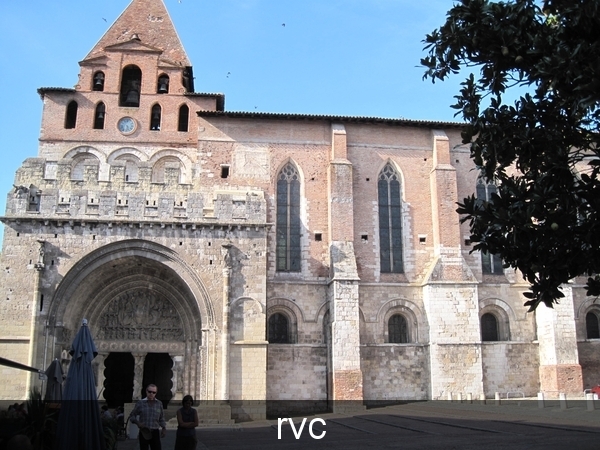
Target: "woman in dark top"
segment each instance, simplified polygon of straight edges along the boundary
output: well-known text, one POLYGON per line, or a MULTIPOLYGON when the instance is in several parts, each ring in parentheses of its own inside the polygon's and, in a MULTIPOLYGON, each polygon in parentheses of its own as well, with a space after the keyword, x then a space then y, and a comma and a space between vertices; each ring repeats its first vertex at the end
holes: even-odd
POLYGON ((183 397, 182 402, 183 407, 177 411, 177 417, 178 425, 174 450, 194 450, 197 444, 196 431, 195 429, 198 425, 198 417, 196 409, 192 408, 193 403, 193 399, 191 395, 187 395, 183 397))

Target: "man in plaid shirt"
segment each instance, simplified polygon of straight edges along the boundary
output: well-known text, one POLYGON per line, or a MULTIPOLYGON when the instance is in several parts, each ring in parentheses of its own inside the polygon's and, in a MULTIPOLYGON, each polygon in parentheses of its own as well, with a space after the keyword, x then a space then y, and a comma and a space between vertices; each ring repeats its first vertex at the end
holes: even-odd
POLYGON ((166 423, 163 410, 162 402, 156 399, 157 389, 157 385, 151 384, 146 387, 147 397, 137 402, 128 419, 140 428, 139 438, 140 450, 161 450, 161 443, 160 438, 166 436, 166 423))

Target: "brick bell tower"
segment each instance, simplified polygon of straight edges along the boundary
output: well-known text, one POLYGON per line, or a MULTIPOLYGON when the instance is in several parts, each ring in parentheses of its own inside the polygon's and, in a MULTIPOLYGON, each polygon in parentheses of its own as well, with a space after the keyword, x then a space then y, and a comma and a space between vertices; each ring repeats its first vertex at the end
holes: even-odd
MULTIPOLYGON (((74 98, 70 89, 41 88, 40 93, 45 101, 41 139, 42 143, 60 139, 88 140, 95 143, 121 141, 126 144, 130 141, 157 142, 160 135, 160 141, 194 145, 197 138, 190 113, 198 109, 213 110, 222 109, 223 97, 219 95, 195 94, 192 67, 162 0, 133 0, 130 4, 88 54, 80 63, 79 80, 75 87, 77 94, 74 98), (68 110, 66 114, 53 111, 54 107, 68 110), (92 129, 85 135, 80 131, 85 128, 92 129)), ((42 145, 40 156, 64 156, 48 154, 48 148, 42 145)), ((100 167, 100 179, 104 175, 100 167)))

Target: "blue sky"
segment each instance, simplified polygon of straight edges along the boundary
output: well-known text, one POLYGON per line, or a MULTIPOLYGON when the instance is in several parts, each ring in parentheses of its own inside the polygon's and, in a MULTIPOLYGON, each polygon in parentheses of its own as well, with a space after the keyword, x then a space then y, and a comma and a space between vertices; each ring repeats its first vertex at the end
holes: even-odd
MULTIPOLYGON (((459 78, 436 84, 422 80, 424 69, 418 65, 424 55, 422 41, 427 33, 442 25, 453 1, 443 0, 164 0, 194 69, 196 92, 224 93, 226 110, 381 117, 449 121, 457 120, 450 106, 458 90, 459 78)), ((82 60, 129 3, 129 0, 37 0, 15 1, 3 1, 0 25, 3 54, 0 65, 3 76, 0 88, 0 137, 2 145, 0 172, 0 214, 4 215, 6 194, 11 191, 15 171, 27 157, 37 157, 42 104, 36 90, 41 87, 74 87, 79 71, 78 61, 82 60)))

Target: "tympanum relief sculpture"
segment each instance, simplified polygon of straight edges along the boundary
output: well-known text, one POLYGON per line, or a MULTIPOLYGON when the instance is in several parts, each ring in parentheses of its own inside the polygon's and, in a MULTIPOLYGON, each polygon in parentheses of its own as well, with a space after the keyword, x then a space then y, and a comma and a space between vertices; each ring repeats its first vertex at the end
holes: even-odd
POLYGON ((99 322, 98 340, 146 340, 169 341, 179 341, 184 339, 184 335, 180 317, 174 306, 167 300, 155 292, 148 290, 139 290, 123 293, 108 304, 102 313, 99 322))

